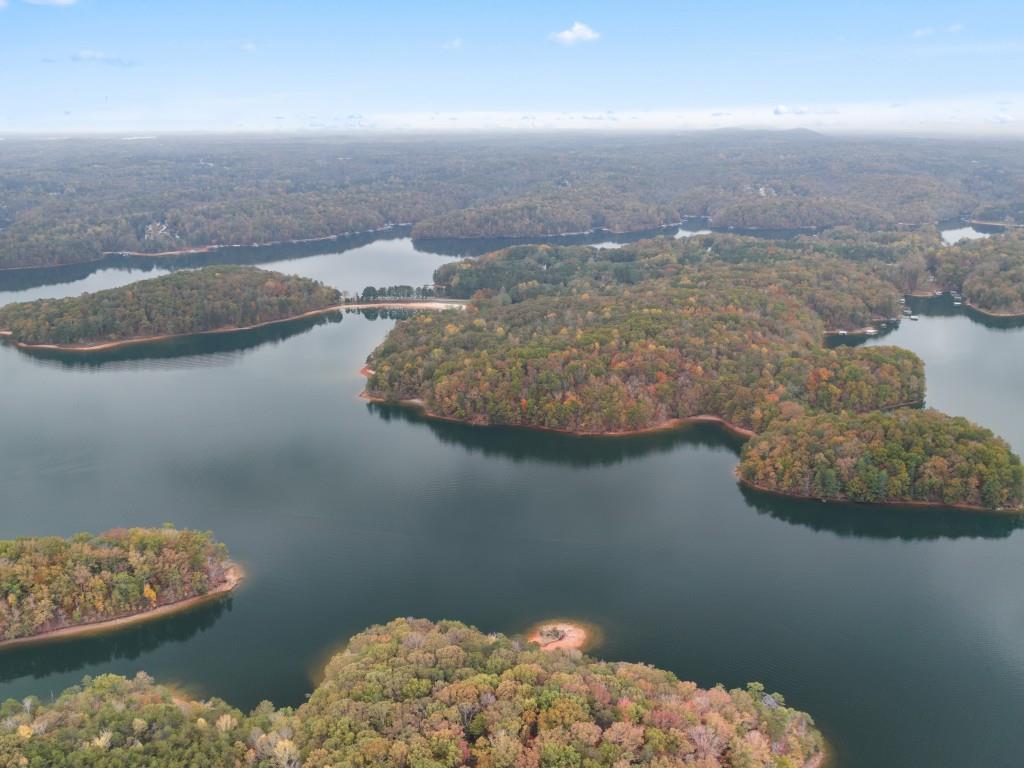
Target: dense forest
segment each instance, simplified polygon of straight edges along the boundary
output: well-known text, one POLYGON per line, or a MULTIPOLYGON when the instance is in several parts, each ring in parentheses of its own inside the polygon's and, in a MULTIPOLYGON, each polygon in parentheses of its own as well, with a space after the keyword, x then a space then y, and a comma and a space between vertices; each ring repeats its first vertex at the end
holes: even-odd
POLYGON ((78 534, 68 539, 52 537, 0 541, 0 639, 5 640, 27 637, 55 630, 141 613, 157 607, 202 595, 225 582, 228 563, 226 550, 207 533, 170 529, 135 529, 116 529, 100 535, 78 534))
POLYGON ((398 324, 369 360, 368 392, 386 400, 419 400, 434 414, 475 423, 532 426, 591 433, 637 430, 692 416, 711 413, 746 429, 762 430, 787 408, 866 411, 923 401, 924 366, 914 354, 890 347, 823 349, 822 338, 828 328, 859 328, 881 317, 898 315, 899 297, 895 287, 854 262, 811 256, 794 258, 785 249, 771 259, 760 252, 721 259, 696 237, 689 241, 655 240, 611 252, 588 248, 520 247, 441 268, 438 272, 439 285, 451 294, 476 296, 465 311, 415 317, 398 324))
POLYGON ((701 689, 668 673, 643 664, 600 662, 574 652, 546 652, 524 641, 485 634, 457 622, 399 619, 358 634, 328 663, 323 680, 301 708, 276 710, 266 702, 247 715, 219 701, 187 701, 141 674, 132 680, 110 675, 87 679, 49 704, 32 699, 6 702, 0 709, 0 768, 27 766, 115 768, 177 768, 181 766, 258 766, 262 768, 328 768, 334 766, 378 766, 382 768, 593 768, 631 765, 668 767, 690 765, 706 768, 797 768, 819 764, 824 745, 809 716, 785 706, 783 698, 754 683, 744 689, 701 689))
POLYGON ((0 330, 10 331, 12 340, 27 344, 83 344, 246 327, 293 317, 339 304, 343 299, 338 291, 313 280, 242 266, 219 266, 179 272, 117 288, 65 299, 44 299, 0 307, 0 330))
POLYGON ((1014 232, 1005 235, 961 243, 955 246, 938 249, 929 254, 929 267, 934 275, 936 283, 940 288, 958 290, 971 305, 983 311, 995 314, 1024 315, 1024 233, 1014 232))
POLYGON ((1024 206, 1024 159, 1013 142, 826 137, 807 131, 784 132, 712 132, 667 136, 477 137, 371 140, 341 137, 157 138, 140 143, 97 138, 54 141, 9 138, 0 157, 0 269, 87 262, 116 251, 164 252, 217 244, 247 244, 324 237, 400 223, 412 224, 414 237, 536 236, 604 228, 620 231, 648 229, 694 215, 709 216, 716 227, 787 229, 847 225, 870 230, 925 224, 966 214, 1018 221, 1024 206))
POLYGON ((864 502, 914 501, 927 503, 1020 510, 1024 507, 1024 467, 1005 441, 995 437, 992 432, 961 418, 950 417, 933 410, 920 411, 903 409, 894 412, 860 415, 824 413, 774 421, 771 429, 749 441, 743 450, 740 468, 741 479, 760 488, 797 496, 864 502))

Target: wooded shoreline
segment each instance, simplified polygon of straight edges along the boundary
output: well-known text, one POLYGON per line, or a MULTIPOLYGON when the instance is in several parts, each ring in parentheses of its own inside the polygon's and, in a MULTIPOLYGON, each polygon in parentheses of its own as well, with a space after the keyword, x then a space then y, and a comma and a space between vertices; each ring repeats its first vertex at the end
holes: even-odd
POLYGON ((270 326, 289 323, 346 310, 377 309, 415 309, 438 310, 461 308, 466 304, 460 300, 444 300, 427 299, 423 300, 368 302, 357 302, 346 304, 340 304, 287 317, 242 327, 229 327, 176 334, 162 334, 86 344, 33 344, 14 340, 12 332, 8 330, 0 330, 0 336, 19 349, 27 351, 53 351, 75 353, 89 353, 107 351, 132 346, 150 344, 175 339, 227 334, 250 331, 270 326))
POLYGON ((773 496, 798 501, 819 502, 825 504, 845 504, 871 507, 916 509, 953 510, 995 515, 1024 515, 1024 508, 997 509, 976 505, 957 503, 950 504, 935 502, 914 500, 896 501, 862 501, 846 498, 829 498, 800 494, 795 494, 761 485, 741 476, 739 465, 733 470, 739 484, 747 489, 773 496))
POLYGON ((94 634, 100 634, 179 613, 231 594, 245 579, 245 570, 235 561, 227 561, 224 582, 216 586, 203 594, 164 604, 142 612, 125 614, 118 617, 50 630, 27 636, 4 640, 0 640, 0 652, 11 648, 94 634))

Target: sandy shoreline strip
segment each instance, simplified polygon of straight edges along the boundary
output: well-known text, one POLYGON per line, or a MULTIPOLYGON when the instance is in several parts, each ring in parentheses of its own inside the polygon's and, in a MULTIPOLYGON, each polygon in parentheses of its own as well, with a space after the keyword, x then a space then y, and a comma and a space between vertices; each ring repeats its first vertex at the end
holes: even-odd
MULTIPOLYGON (((87 344, 32 344, 13 340, 12 342, 17 348, 28 351, 37 350, 83 353, 107 351, 124 347, 154 343, 167 340, 244 332, 348 310, 383 309, 431 310, 436 311, 465 307, 465 302, 457 301, 425 300, 424 301, 355 303, 335 305, 288 317, 242 327, 230 327, 177 334, 164 334, 87 344)), ((8 330, 0 330, 0 337, 13 339, 13 333, 8 330)))
POLYGON ((231 593, 244 581, 246 571, 236 562, 229 562, 225 574, 225 581, 204 594, 167 604, 139 613, 54 630, 29 636, 0 641, 0 650, 81 636, 104 633, 179 613, 223 597, 231 593))

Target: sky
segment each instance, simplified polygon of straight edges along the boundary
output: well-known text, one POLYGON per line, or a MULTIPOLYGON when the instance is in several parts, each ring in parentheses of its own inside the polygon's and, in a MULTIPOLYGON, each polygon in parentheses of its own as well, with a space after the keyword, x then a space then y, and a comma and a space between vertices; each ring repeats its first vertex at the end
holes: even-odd
POLYGON ((738 1, 648 0, 469 2, 253 0, 0 0, 0 134, 100 132, 142 136, 150 132, 211 131, 362 132, 419 131, 676 130, 742 127, 1024 137, 1024 2, 893 0, 738 1))

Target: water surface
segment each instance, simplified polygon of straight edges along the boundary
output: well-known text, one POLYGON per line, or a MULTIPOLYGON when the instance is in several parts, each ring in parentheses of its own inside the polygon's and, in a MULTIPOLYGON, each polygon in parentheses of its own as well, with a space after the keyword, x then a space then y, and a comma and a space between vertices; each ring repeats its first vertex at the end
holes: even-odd
MULTIPOLYGON (((248 709, 266 697, 281 705, 302 703, 324 659, 355 631, 400 615, 462 619, 488 631, 516 632, 550 616, 577 616, 604 629, 601 657, 648 661, 704 685, 761 680, 816 717, 847 767, 1014 765, 1024 748, 1019 722, 1024 706, 1024 537, 1015 518, 785 502, 741 491, 732 476, 738 445, 711 425, 639 438, 591 439, 432 422, 400 409, 372 406, 359 399, 358 368, 394 322, 347 313, 342 320, 263 330, 234 339, 206 338, 164 350, 92 360, 35 357, 0 345, 0 538, 168 523, 214 531, 249 570, 249 580, 230 601, 111 635, 0 652, 0 697, 48 696, 90 674, 141 670, 248 709)), ((1024 380, 1024 329, 992 328, 963 315, 939 313, 902 326, 884 340, 916 350, 928 364, 929 404, 991 426, 1024 451, 1019 382, 1024 380)), ((343 255, 289 260, 289 266, 340 286, 391 283, 388 260, 353 265, 343 255)), ((402 273, 406 283, 422 282, 437 263, 410 249, 402 273)))

